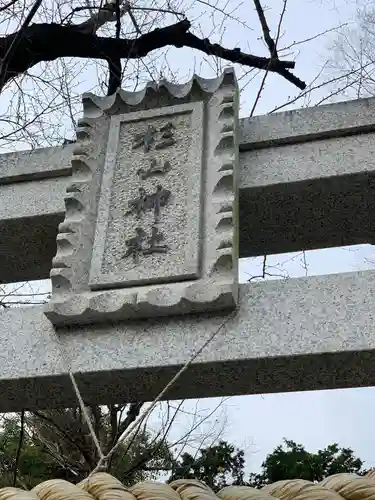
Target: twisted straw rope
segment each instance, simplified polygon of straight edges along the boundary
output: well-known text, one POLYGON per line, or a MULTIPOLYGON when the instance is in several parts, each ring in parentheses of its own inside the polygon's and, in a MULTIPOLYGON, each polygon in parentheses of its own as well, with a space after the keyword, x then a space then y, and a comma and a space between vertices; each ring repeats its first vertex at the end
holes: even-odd
POLYGON ((225 487, 216 494, 205 484, 196 480, 188 479, 182 479, 174 481, 169 484, 148 481, 140 482, 130 487, 126 487, 118 480, 108 473, 100 472, 91 475, 76 485, 60 479, 52 479, 41 483, 29 491, 13 487, 7 487, 0 489, 0 500, 276 500, 375 500, 375 471, 370 471, 367 475, 362 477, 354 474, 336 474, 325 479, 320 483, 313 483, 305 480, 297 479, 279 481, 259 489, 243 486, 233 486, 225 487))

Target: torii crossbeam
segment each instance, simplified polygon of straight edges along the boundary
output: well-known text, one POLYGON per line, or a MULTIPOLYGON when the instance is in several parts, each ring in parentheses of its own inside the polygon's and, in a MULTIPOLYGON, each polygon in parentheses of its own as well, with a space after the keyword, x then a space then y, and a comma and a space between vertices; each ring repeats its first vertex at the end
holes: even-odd
POLYGON ((74 372, 86 403, 153 398, 201 343, 221 326, 220 332, 168 394, 169 399, 374 385, 374 339, 372 299, 375 289, 374 271, 240 285, 237 313, 236 262, 241 257, 373 242, 374 166, 375 99, 365 99, 237 121, 236 84, 231 71, 220 79, 208 83, 199 79, 184 87, 151 89, 143 95, 118 95, 113 102, 93 96, 84 97, 85 113, 76 145, 0 155, 0 252, 1 260, 0 279, 3 283, 46 278, 50 273, 58 239, 58 252, 53 265, 53 299, 47 311, 41 307, 7 309, 0 312, 0 412, 55 405, 70 406, 76 401, 67 373, 74 372), (68 246, 82 248, 82 233, 87 239, 86 269, 79 261, 71 262, 68 246), (94 184, 87 179, 92 163, 83 157, 91 154, 99 173, 95 180, 98 197, 84 198, 94 184), (145 293, 151 259, 156 262, 149 286, 172 290, 171 295, 145 293), (151 141, 139 145, 131 137, 151 130, 151 141), (87 149, 88 134, 97 134, 95 155, 87 149), (92 236, 81 225, 88 212, 91 218, 92 236), (185 239, 185 222, 197 237, 185 239), (186 184, 181 181, 184 164, 189 173, 186 184), (132 198, 137 210, 125 210, 132 198), (143 227, 133 242, 132 230, 143 227), (149 172, 139 184, 140 170, 149 172), (240 210, 231 209, 238 197, 240 210), (203 241, 206 249, 201 255, 199 248, 203 241))

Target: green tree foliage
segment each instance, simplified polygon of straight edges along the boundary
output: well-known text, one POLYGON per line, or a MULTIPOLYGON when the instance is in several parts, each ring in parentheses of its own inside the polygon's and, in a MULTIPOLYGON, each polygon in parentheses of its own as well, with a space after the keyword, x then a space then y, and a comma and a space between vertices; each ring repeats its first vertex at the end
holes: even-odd
MULTIPOLYGON (((86 422, 78 408, 72 409, 57 409, 40 412, 35 412, 29 415, 28 423, 33 433, 34 442, 43 444, 57 461, 62 462, 61 474, 71 482, 78 482, 88 475, 98 462, 99 457, 86 422)), ((160 470, 171 468, 172 458, 169 446, 162 433, 157 437, 143 428, 120 446, 108 465, 108 471, 125 484, 130 484, 138 481, 156 478, 160 470)), ((136 418, 142 405, 138 403, 133 403, 128 405, 113 405, 108 407, 92 406, 87 409, 100 444, 101 449, 105 455, 112 447, 122 433, 136 418)))
POLYGON ((216 491, 225 486, 231 484, 246 485, 259 488, 270 483, 286 479, 298 478, 316 482, 323 480, 327 476, 343 472, 360 474, 364 473, 362 461, 356 457, 350 448, 343 448, 336 444, 332 444, 323 449, 319 450, 315 453, 309 452, 302 446, 291 440, 284 439, 283 443, 267 456, 262 465, 262 470, 260 474, 251 473, 248 481, 244 481, 245 463, 243 451, 222 440, 218 445, 200 450, 199 454, 196 458, 187 453, 183 454, 174 469, 171 479, 184 478, 195 478, 205 482, 216 491))
MULTIPOLYGON (((74 410, 58 410, 59 417, 65 417, 65 428, 57 424, 58 419, 54 417, 52 426, 51 412, 44 412, 44 417, 48 418, 49 426, 36 425, 35 415, 26 414, 21 451, 17 464, 17 486, 30 488, 45 480, 53 478, 63 478, 75 483, 83 479, 97 463, 91 437, 85 425, 78 426, 78 414, 77 419, 73 419, 74 410)), ((149 432, 142 430, 120 446, 109 465, 109 472, 126 484, 149 479, 156 479, 160 470, 172 468, 172 456, 169 450, 168 444, 162 437, 154 436, 149 432)), ((0 435, 0 487, 12 485, 19 446, 21 426, 19 416, 13 416, 4 418, 1 426, 0 435)), ((111 443, 111 427, 108 423, 108 418, 104 415, 104 424, 100 433, 101 439, 111 443)))
POLYGON ((199 454, 195 457, 188 453, 183 454, 174 467, 171 480, 182 478, 194 478, 203 481, 215 491, 229 484, 243 484, 245 460, 243 451, 236 448, 225 441, 220 441, 217 445, 199 450, 199 454))
MULTIPOLYGON (((342 472, 364 474, 362 459, 355 456, 352 449, 340 447, 336 444, 332 444, 314 453, 308 451, 301 445, 286 439, 268 455, 262 465, 262 471, 258 474, 251 474, 248 481, 244 481, 245 467, 244 451, 225 441, 220 441, 215 445, 201 449, 195 456, 186 452, 177 458, 173 456, 168 443, 163 436, 155 436, 144 430, 124 442, 112 459, 108 471, 126 484, 149 479, 157 479, 160 473, 171 472, 170 479, 191 478, 203 481, 216 491, 227 485, 246 485, 257 487, 284 479, 299 478, 315 482, 321 481, 327 476, 342 472)), ((26 413, 21 453, 18 461, 16 486, 29 488, 47 479, 54 478, 63 478, 73 482, 81 481, 96 464, 96 454, 88 431, 76 410, 53 410, 57 413, 45 412, 36 416, 26 413)), ((20 416, 6 416, 0 428, 0 487, 12 485, 20 439, 20 416)), ((101 427, 97 429, 102 445, 111 444, 114 436, 114 422, 110 423, 110 415, 104 411, 100 414, 103 421, 101 427)), ((116 434, 121 428, 121 418, 116 423, 116 434)))
POLYGON ((363 463, 360 458, 355 457, 352 449, 339 447, 339 445, 334 443, 315 453, 308 452, 303 446, 290 440, 284 439, 283 444, 279 445, 272 453, 268 455, 262 465, 262 472, 259 474, 251 474, 249 480, 249 485, 256 487, 260 487, 267 484, 281 480, 296 478, 317 482, 322 480, 327 476, 343 472, 361 474, 363 473, 362 469, 363 463))
MULTIPOLYGON (((35 445, 28 433, 24 433, 22 451, 18 461, 18 470, 16 486, 30 488, 47 478, 58 477, 59 468, 59 464, 54 461, 49 454, 45 453, 41 446, 35 445)), ((14 416, 5 418, 2 424, 2 429, 0 433, 0 487, 12 485, 16 460, 17 452, 20 440, 20 422, 19 418, 14 416)))
POLYGON ((109 472, 119 479, 125 484, 134 484, 135 482, 147 480, 154 480, 158 478, 161 471, 169 470, 172 468, 173 458, 168 443, 163 439, 154 437, 148 432, 144 431, 137 434, 135 438, 123 445, 115 456, 110 468, 109 472))

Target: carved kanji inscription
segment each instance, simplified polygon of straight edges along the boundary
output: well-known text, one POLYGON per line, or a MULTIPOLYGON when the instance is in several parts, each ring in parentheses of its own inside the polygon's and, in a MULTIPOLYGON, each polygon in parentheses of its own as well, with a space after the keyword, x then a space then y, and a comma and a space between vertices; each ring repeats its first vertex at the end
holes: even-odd
POLYGON ((126 245, 127 249, 122 258, 132 257, 135 264, 139 264, 139 259, 141 255, 150 255, 154 253, 166 253, 168 249, 168 246, 162 243, 164 239, 164 235, 159 230, 156 225, 151 228, 151 235, 138 226, 135 230, 136 235, 126 240, 126 245))
POLYGON ((153 158, 150 163, 150 165, 147 169, 143 168, 138 169, 137 173, 142 180, 145 180, 150 177, 157 175, 161 175, 166 173, 170 171, 172 167, 170 162, 167 160, 164 161, 153 158))
POLYGON ((145 111, 124 115, 118 119, 117 132, 118 141, 116 145, 112 169, 108 177, 108 199, 106 203, 109 208, 105 233, 103 228, 104 250, 102 254, 97 281, 101 280, 121 283, 124 287, 147 281, 155 283, 170 280, 171 274, 178 280, 184 280, 199 274, 199 215, 201 207, 201 151, 198 147, 201 139, 201 122, 199 117, 199 127, 192 127, 192 118, 194 111, 201 117, 201 110, 195 111, 196 105, 184 104, 177 107, 171 106, 151 112, 145 111))
POLYGON ((162 184, 158 184, 155 191, 149 194, 143 187, 139 187, 139 193, 138 197, 133 199, 128 202, 129 209, 126 211, 125 215, 135 214, 138 218, 144 213, 148 211, 153 211, 155 220, 159 220, 161 208, 165 206, 168 202, 170 198, 171 192, 167 189, 163 188, 162 184))
POLYGON ((237 302, 238 224, 237 188, 238 152, 238 90, 233 73, 226 73, 211 81, 197 77, 187 85, 150 84, 143 91, 133 94, 120 89, 112 96, 102 97, 87 95, 83 98, 85 113, 77 131, 77 145, 73 152, 72 177, 65 199, 67 211, 56 241, 58 249, 51 274, 53 295, 45 314, 56 325, 117 321, 216 311, 235 307, 237 302))
POLYGON ((135 135, 133 145, 133 149, 137 149, 138 148, 143 147, 144 151, 144 152, 148 152, 151 148, 152 143, 154 142, 156 130, 153 126, 148 126, 146 132, 140 133, 135 135))
POLYGON ((154 144, 155 150, 159 150, 167 148, 176 144, 176 140, 174 134, 175 127, 172 122, 167 122, 166 124, 159 127, 158 129, 153 126, 148 125, 146 131, 139 133, 135 134, 133 141, 132 149, 137 149, 143 147, 145 153, 149 152, 154 144))

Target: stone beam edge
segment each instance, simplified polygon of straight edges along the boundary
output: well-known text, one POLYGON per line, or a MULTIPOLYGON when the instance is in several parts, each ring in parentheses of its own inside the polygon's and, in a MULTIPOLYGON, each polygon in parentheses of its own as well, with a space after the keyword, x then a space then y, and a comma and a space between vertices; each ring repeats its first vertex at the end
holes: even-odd
MULTIPOLYGON (((368 98, 320 106, 240 119, 239 124, 239 145, 240 151, 325 139, 350 135, 369 133, 375 131, 375 98, 368 98)), ((0 154, 0 184, 43 179, 44 178, 70 175, 71 171, 70 159, 74 148, 74 143, 69 145, 0 154)))
MULTIPOLYGON (((224 325, 210 345, 191 366, 196 378, 188 379, 190 385, 179 389, 173 397, 193 397, 207 386, 207 395, 239 394, 238 384, 242 385, 241 393, 251 392, 254 381, 246 379, 238 382, 239 372, 267 378, 281 376, 291 379, 289 374, 281 372, 290 364, 298 366, 301 374, 316 359, 321 364, 324 356, 329 356, 331 366, 346 356, 351 358, 351 372, 337 369, 329 388, 352 386, 360 378, 363 386, 375 383, 375 374, 361 375, 363 368, 359 359, 365 353, 372 358, 375 350, 375 333, 373 329, 374 308, 371 299, 375 292, 375 271, 360 272, 241 285, 240 307, 236 316, 224 325), (221 369, 225 370, 227 382, 215 382, 221 369), (253 368, 263 363, 267 373, 255 373, 253 368), (358 358, 358 366, 352 361, 358 358)), ((80 374, 83 383, 97 377, 111 379, 108 374, 133 381, 132 396, 137 397, 137 387, 144 372, 150 377, 158 373, 173 374, 212 333, 222 325, 225 316, 208 317, 204 315, 158 319, 154 321, 85 327, 55 331, 38 307, 1 311, 0 317, 0 380, 4 390, 27 379, 36 383, 52 377, 61 384, 69 371, 80 374)), ((294 373, 295 383, 292 390, 314 390, 328 385, 318 375, 307 383, 294 373)), ((152 397, 154 388, 146 386, 142 390, 142 397, 152 397)), ((258 392, 273 392, 272 387, 258 383, 258 392)), ((282 383, 280 389, 286 390, 282 383)))
MULTIPOLYGON (((356 387, 367 387, 375 385, 374 360, 374 350, 362 350, 333 353, 325 353, 297 356, 282 356, 254 359, 251 363, 244 361, 223 361, 219 366, 216 362, 193 364, 169 390, 162 399, 166 400, 189 399, 232 396, 349 388, 356 387)), ((106 405, 132 400, 152 401, 176 374, 181 366, 169 366, 150 369, 118 370, 98 373, 92 372, 76 373, 75 377, 86 405, 99 404, 106 405)), ((77 399, 72 387, 68 373, 59 376, 55 376, 0 380, 0 391, 2 395, 0 402, 0 412, 18 412, 24 409, 31 410, 35 409, 77 406, 77 399)))
POLYGON ((375 98, 367 98, 311 107, 240 119, 239 135, 240 150, 246 150, 325 139, 368 133, 375 131, 375 98))
POLYGON ((18 151, 0 154, 0 185, 12 183, 35 181, 56 177, 70 176, 72 171, 71 160, 74 144, 69 145, 35 149, 26 151, 18 151))
POLYGON ((338 128, 326 130, 322 130, 318 132, 310 132, 290 135, 280 134, 279 136, 263 138, 259 137, 258 140, 245 141, 241 137, 239 145, 240 153, 253 150, 270 148, 272 147, 285 146, 309 142, 326 140, 364 134, 368 134, 375 131, 375 122, 374 124, 345 128, 338 128))

